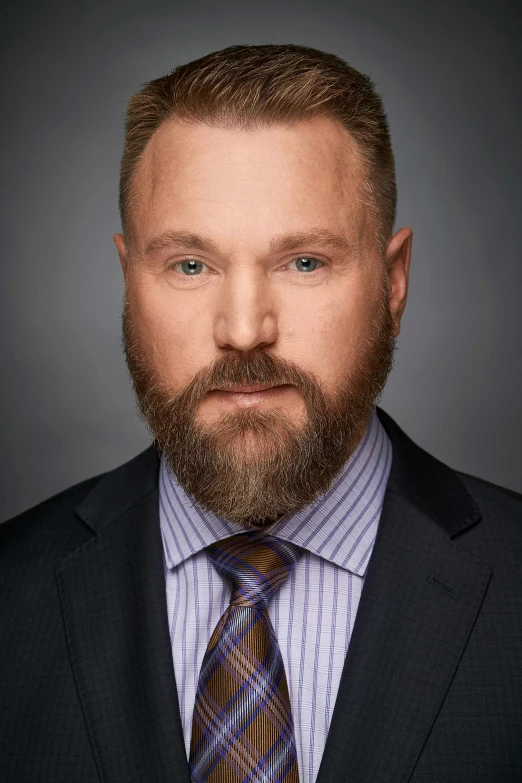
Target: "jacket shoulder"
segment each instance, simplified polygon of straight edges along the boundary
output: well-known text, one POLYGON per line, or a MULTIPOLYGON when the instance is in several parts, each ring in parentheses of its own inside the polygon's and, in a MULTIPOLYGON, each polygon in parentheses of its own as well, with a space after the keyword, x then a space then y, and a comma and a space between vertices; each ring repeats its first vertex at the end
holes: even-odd
POLYGON ((0 525, 0 575, 3 567, 12 569, 17 567, 17 563, 31 564, 38 569, 51 559, 55 562, 90 539, 94 533, 89 524, 89 514, 97 511, 107 513, 119 505, 131 502, 133 497, 140 495, 154 479, 157 470, 158 456, 155 448, 151 446, 125 463, 111 470, 87 479, 70 487, 14 517, 0 525))
POLYGON ((457 472, 458 477, 473 499, 481 514, 480 521, 464 532, 459 539, 464 546, 472 551, 484 562, 493 568, 497 585, 502 582, 513 595, 519 595, 522 573, 522 495, 514 491, 469 474, 457 472))
POLYGON ((72 544, 79 545, 89 536, 81 529, 85 527, 75 512, 75 508, 96 486, 107 473, 102 473, 78 483, 62 491, 0 524, 0 570, 5 574, 7 570, 18 569, 23 563, 28 564, 39 560, 42 565, 46 558, 46 554, 64 555, 72 544))
POLYGON ((512 518, 522 524, 522 494, 512 490, 493 483, 481 478, 463 472, 455 471, 477 504, 487 516, 512 518))
POLYGON ((74 507, 82 500, 108 472, 103 472, 72 485, 16 515, 8 519, 0 525, 0 532, 4 534, 8 530, 24 524, 30 524, 32 520, 39 518, 52 517, 61 511, 74 507))

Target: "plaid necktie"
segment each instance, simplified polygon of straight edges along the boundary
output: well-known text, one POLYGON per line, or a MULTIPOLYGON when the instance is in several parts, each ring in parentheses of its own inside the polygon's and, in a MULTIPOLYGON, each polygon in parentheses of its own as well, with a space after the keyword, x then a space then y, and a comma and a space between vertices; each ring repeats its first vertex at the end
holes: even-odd
POLYGON ((232 584, 231 601, 212 634, 202 663, 194 709, 189 763, 193 782, 224 783, 294 783, 299 782, 293 720, 290 705, 286 676, 279 646, 267 610, 268 603, 275 590, 284 582, 303 551, 298 546, 257 531, 252 533, 240 534, 211 545, 206 551, 218 572, 232 584))

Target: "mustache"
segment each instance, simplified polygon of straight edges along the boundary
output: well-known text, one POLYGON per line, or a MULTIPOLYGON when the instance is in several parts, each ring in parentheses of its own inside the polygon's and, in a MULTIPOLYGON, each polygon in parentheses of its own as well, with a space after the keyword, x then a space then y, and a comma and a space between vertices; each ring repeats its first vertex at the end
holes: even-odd
POLYGON ((207 393, 217 388, 261 384, 294 386, 300 391, 308 405, 317 405, 324 401, 324 394, 321 384, 313 372, 304 370, 295 362, 272 355, 263 348, 255 347, 248 351, 231 350, 223 354, 211 363, 201 368, 179 392, 174 392, 156 372, 147 354, 141 349, 134 328, 127 299, 125 300, 122 316, 122 345, 133 386, 139 402, 140 414, 146 418, 151 412, 151 407, 158 394, 162 395, 165 407, 179 415, 183 411, 194 409, 207 393))
POLYGON ((261 349, 254 349, 243 353, 236 352, 221 356, 210 365, 201 369, 194 377, 180 394, 186 403, 193 405, 200 401, 206 394, 214 389, 229 386, 241 386, 257 384, 286 385, 292 385, 298 388, 305 397, 309 397, 320 388, 318 382, 313 374, 304 371, 296 364, 290 361, 270 355, 261 349))

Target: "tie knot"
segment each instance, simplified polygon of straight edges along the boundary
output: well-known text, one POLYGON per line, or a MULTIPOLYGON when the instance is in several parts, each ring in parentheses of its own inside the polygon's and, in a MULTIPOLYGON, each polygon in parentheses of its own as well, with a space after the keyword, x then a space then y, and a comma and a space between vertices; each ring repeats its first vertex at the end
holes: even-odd
POLYGON ((286 579, 304 551, 298 546, 280 539, 256 531, 252 533, 240 534, 217 542, 209 546, 206 551, 217 571, 232 584, 231 605, 266 606, 274 593, 286 579))

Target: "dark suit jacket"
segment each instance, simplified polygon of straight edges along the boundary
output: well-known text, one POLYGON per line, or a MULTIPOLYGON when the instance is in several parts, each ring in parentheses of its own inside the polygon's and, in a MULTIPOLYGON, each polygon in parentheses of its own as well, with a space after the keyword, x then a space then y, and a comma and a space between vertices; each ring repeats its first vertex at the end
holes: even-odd
MULTIPOLYGON (((393 443, 393 462, 378 532, 339 689, 318 783, 483 783, 522 781, 522 496, 448 468, 414 444, 386 413, 377 411, 393 443)), ((153 446, 124 466, 71 488, 0 527, 0 779, 1 783, 174 783, 189 781, 169 639, 158 509, 158 454, 153 446)))

